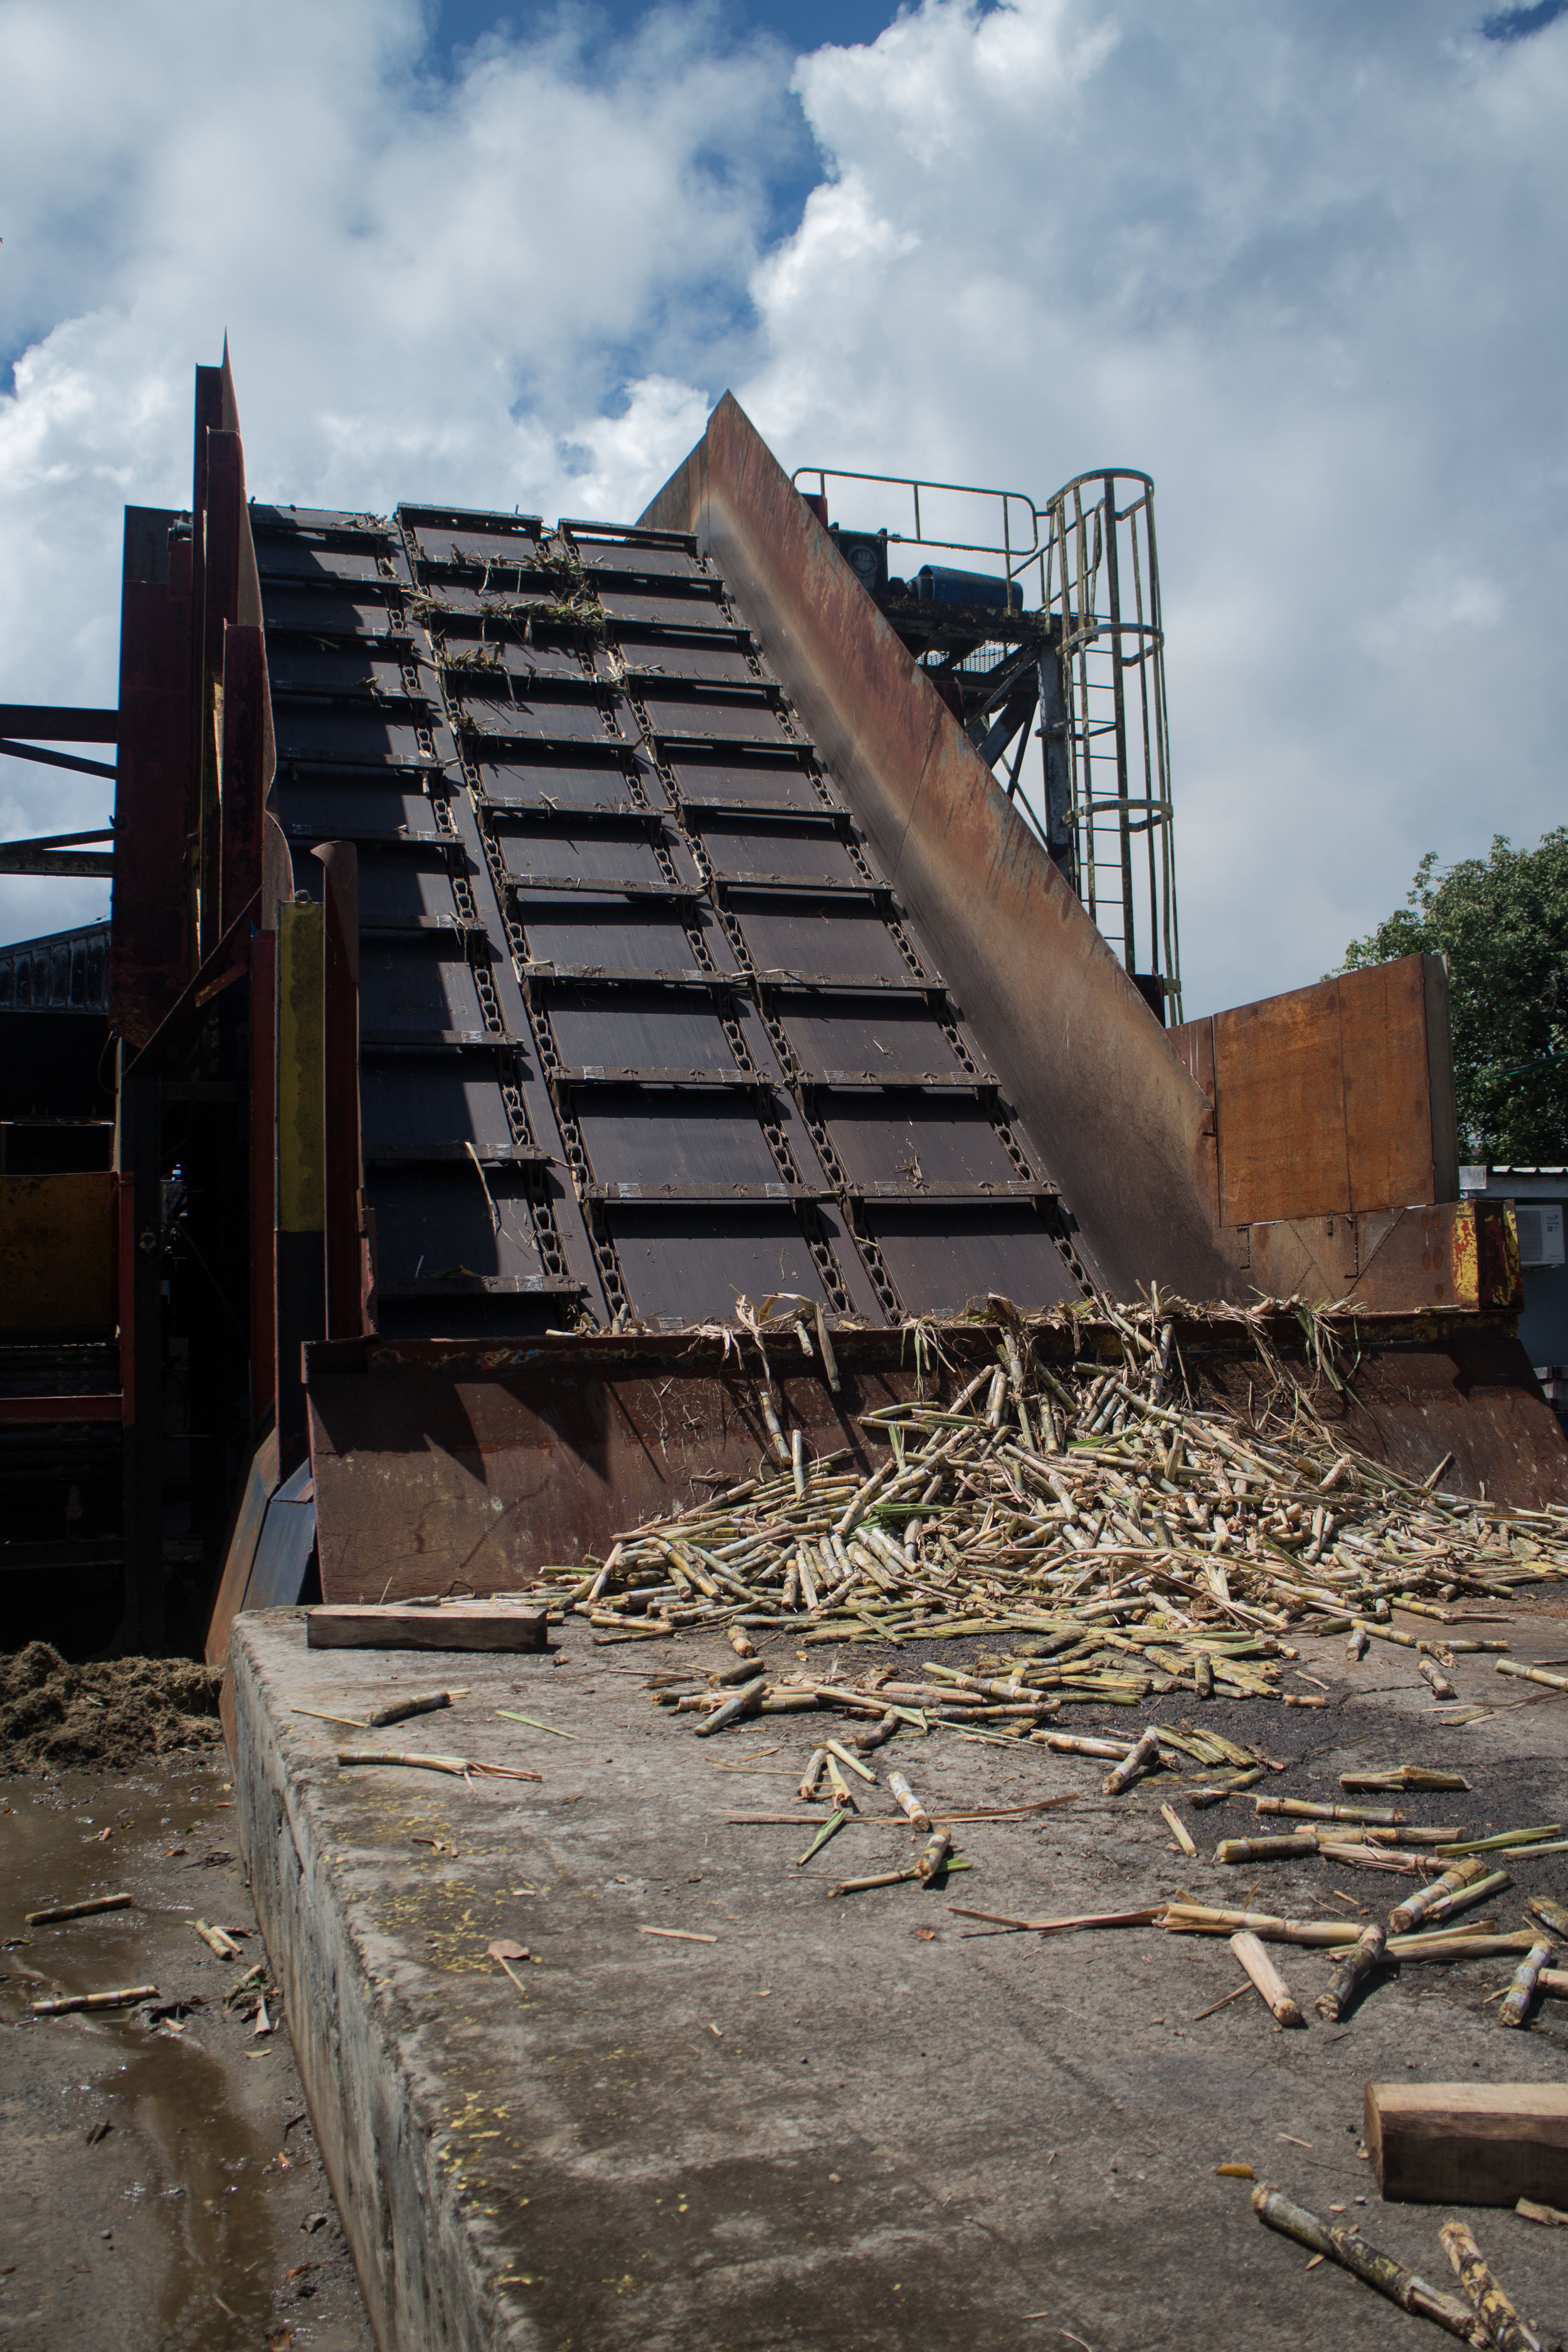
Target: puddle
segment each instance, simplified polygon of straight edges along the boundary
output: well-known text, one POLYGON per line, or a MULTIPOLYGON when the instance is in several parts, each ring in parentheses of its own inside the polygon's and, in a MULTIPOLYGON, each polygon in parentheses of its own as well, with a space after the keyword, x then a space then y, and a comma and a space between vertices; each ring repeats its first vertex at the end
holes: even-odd
POLYGON ((0 1780, 0 2168, 12 2189, 0 2212, 0 2341, 12 2352, 68 2345, 80 2352, 248 2352, 286 2344, 300 2352, 372 2352, 372 2340, 314 2143, 285 2031, 261 2040, 223 1997, 264 1954, 238 1864, 226 1762, 182 1756, 111 1777, 0 1780), (32 2000, 152 1983, 186 2013, 162 2026, 142 2011, 32 2020, 32 2000), (29 1930, 24 1913, 121 1890, 135 1897, 132 1908, 29 1930), (193 1930, 199 1917, 240 1937, 242 1960, 220 1962, 193 1930))

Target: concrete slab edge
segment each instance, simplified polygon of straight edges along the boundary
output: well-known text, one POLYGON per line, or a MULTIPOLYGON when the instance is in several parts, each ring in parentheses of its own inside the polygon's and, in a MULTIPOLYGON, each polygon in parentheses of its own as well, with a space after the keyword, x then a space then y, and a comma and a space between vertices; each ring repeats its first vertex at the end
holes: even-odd
POLYGON ((417 2072, 418 2016, 397 1990, 404 1966, 390 1945, 380 1951, 364 1918, 351 1916, 308 1771, 285 1756, 279 1728, 283 1708, 268 1703, 266 1669, 241 1618, 231 1639, 236 1823, 258 1923, 279 1990, 315 2131, 379 2346, 390 2352, 537 2352, 537 2332, 485 2289, 496 2249, 481 2244, 439 2167, 440 2128, 437 2103, 417 2072))

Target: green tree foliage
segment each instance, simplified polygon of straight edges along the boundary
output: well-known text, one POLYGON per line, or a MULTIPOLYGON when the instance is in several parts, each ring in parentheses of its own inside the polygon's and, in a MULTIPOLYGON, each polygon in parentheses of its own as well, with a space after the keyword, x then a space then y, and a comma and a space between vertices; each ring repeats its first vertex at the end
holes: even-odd
POLYGON ((1342 970, 1354 970, 1424 950, 1447 957, 1461 1151, 1475 1158, 1507 1164, 1560 1164, 1568 1159, 1568 827, 1547 832, 1535 850, 1515 850, 1506 836, 1494 836, 1489 859, 1468 858, 1438 876, 1435 852, 1422 858, 1406 902, 1366 937, 1350 942, 1342 970))

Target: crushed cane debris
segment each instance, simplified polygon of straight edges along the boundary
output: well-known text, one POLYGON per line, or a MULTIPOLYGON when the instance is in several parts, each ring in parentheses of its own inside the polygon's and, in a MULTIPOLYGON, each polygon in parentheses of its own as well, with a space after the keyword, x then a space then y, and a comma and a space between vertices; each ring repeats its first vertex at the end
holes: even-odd
POLYGON ((0 1773, 26 1773, 68 1769, 114 1770, 150 1757, 215 1747, 222 1738, 217 1708, 223 1671, 185 1659, 137 1657, 72 1664, 47 1642, 33 1642, 0 1661, 0 1773))
MULTIPOLYGON (((1069 1702, 1136 1704, 1168 1692, 1315 1705, 1280 1688, 1291 1633, 1359 1629, 1442 1668, 1460 1651, 1503 1650, 1506 1643, 1461 1638, 1435 1624, 1431 1640, 1390 1629, 1390 1609, 1407 1599, 1510 1594, 1517 1583, 1568 1576, 1568 1510, 1514 1511, 1424 1486, 1334 1438, 1283 1370, 1261 1429, 1181 1401, 1169 1369, 1168 1310, 1121 1318, 1125 1363, 1054 1369, 1034 1357, 1028 1326, 1006 1330, 995 1369, 980 1372, 947 1404, 919 1399, 863 1415, 862 1428, 892 1453, 867 1475, 833 1454, 811 1464, 779 1442, 781 1470, 626 1531, 563 1599, 601 1633, 697 1627, 792 1630, 804 1646, 1011 1633, 1023 1637, 1007 1674, 984 1681, 925 1664, 919 1686, 886 1681, 856 1711, 1002 1728, 1055 1715, 1069 1702)), ((811 1709, 821 1677, 796 1671, 663 1701, 702 1716, 701 1734, 767 1714, 811 1709)))

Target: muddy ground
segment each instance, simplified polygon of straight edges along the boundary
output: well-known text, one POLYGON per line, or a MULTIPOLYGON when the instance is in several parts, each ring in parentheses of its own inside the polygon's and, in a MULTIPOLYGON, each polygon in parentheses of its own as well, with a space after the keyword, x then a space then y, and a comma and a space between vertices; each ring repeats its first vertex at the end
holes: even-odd
MULTIPOLYGON (((284 2020, 262 2036, 223 1996, 263 1956, 236 1848, 227 1757, 209 1747, 94 1773, 56 1770, 0 1778, 0 2319, 3 2352, 371 2352, 372 2339, 313 2136, 284 2020), (32 2020, 34 1999, 154 1982, 163 2010, 32 2020), (25 1927, 26 1911, 113 1891, 132 1893, 133 1908, 53 1927, 25 1927), (237 1964, 216 1959, 192 1928, 196 1917, 233 1931, 245 1956, 237 1964)), ((106 1709, 93 1709, 92 1668, 75 1696, 89 1717, 134 1706, 135 1677, 121 1668, 106 1709)), ((166 1690, 142 1717, 143 1749, 168 1727, 166 1690)), ((205 1670, 184 1667, 199 1704, 205 1670)), ((68 1698, 53 1734, 69 1739, 68 1698)))

